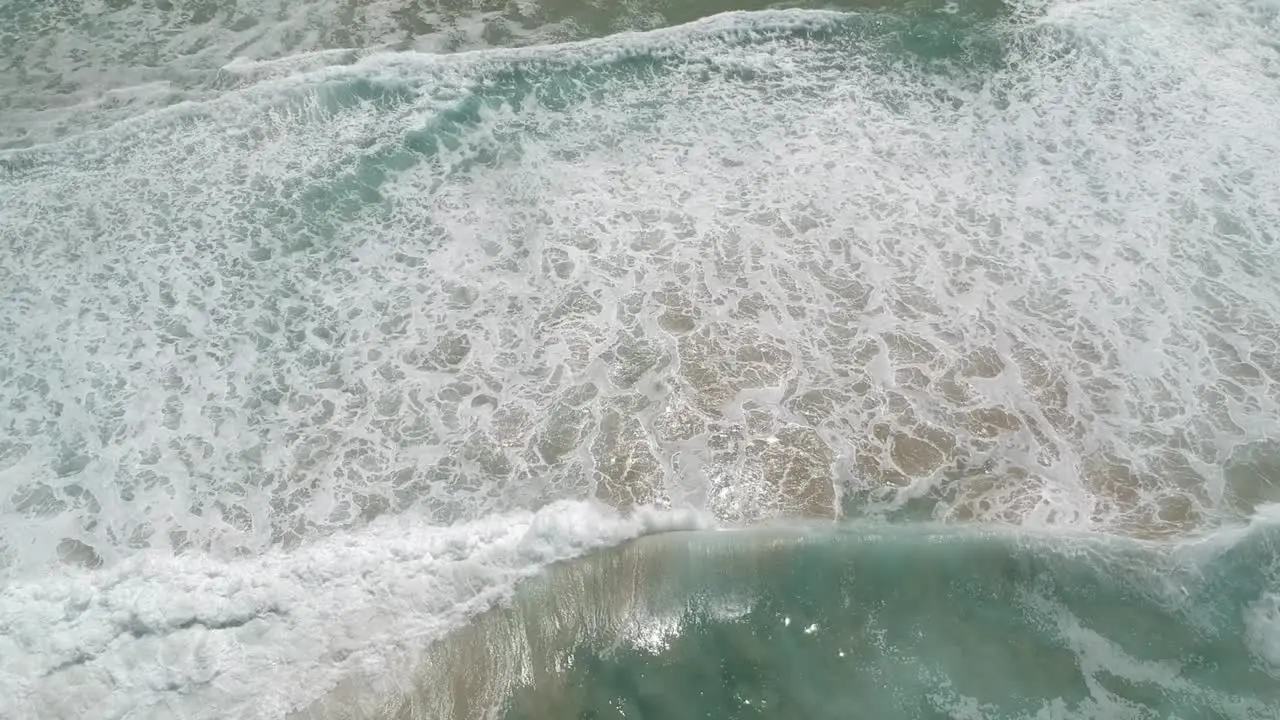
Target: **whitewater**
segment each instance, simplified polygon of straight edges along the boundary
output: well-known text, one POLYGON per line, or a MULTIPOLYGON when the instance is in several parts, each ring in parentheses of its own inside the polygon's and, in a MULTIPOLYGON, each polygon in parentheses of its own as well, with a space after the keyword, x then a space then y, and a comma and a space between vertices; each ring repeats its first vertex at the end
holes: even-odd
MULTIPOLYGON (((923 705, 850 698, 877 717, 1274 717, 1280 670, 1280 148, 1280 6, 1269 0, 765 3, 166 2, 0 3, 0 718, 554 717, 619 706, 628 673, 704 662, 678 638, 769 638, 798 597, 820 620, 794 624, 795 642, 861 627, 874 660, 842 677, 896 677, 923 705), (1008 686, 973 685, 946 648, 1006 633, 1064 654, 1055 680, 1024 677, 990 645, 1008 686), (575 661, 541 668, 502 637, 531 636, 548 604, 568 609, 547 647, 576 648, 575 661), (1167 646, 1128 635, 1106 608, 1069 590, 1077 581, 1114 600, 1114 612, 1168 618, 1167 646), (940 604, 890 613, 921 582, 983 630, 950 637, 940 604), (821 579, 875 576, 884 595, 831 595, 821 579), (489 679, 462 692, 440 656, 489 679), (614 692, 606 703, 570 693, 577 681, 614 692), (986 625, 996 607, 1031 620, 986 625), (934 645, 894 633, 915 622, 934 645), (947 568, 973 561, 968 580, 947 568)), ((698 717, 770 715, 740 687, 698 717)), ((760 654, 799 668, 804 645, 782 644, 760 654)), ((815 704, 803 716, 850 717, 848 708, 815 704)), ((632 715, 677 717, 639 703, 632 715)))

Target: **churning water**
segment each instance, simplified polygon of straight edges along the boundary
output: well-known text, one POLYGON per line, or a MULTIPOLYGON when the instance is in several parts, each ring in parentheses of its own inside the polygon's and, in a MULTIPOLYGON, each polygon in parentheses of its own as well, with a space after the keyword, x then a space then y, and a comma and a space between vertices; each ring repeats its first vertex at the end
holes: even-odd
POLYGON ((1280 288, 1280 6, 1270 0, 848 2, 801 8, 725 2, 221 2, 0 0, 0 718, 561 717, 1092 717, 1273 718, 1280 699, 1280 288))

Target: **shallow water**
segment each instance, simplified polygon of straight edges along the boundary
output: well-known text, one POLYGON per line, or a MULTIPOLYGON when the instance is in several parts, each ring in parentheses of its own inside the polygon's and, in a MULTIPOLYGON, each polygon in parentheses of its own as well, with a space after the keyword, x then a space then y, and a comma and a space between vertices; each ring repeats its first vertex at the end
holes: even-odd
MULTIPOLYGON (((1019 528, 1036 536, 1151 543, 1157 554, 1242 527, 1280 498, 1280 167, 1278 7, 1260 0, 824 4, 820 7, 669 3, 38 3, 10 0, 0 6, 0 481, 0 689, 16 717, 275 717, 322 702, 352 677, 410 678, 420 655, 552 564, 660 531, 793 520, 886 524, 929 537, 934 525, 1019 528)), ((1108 715, 1109 681, 1053 687, 1028 678, 1025 702, 993 705, 992 714, 1108 715)), ((1261 679, 1276 658, 1242 618, 1278 591, 1268 570, 1252 597, 1219 604, 1230 661, 1261 679)), ((1142 712, 1234 715, 1275 699, 1250 679, 1227 711, 1227 681, 1211 675, 1142 712)), ((828 616, 845 612, 819 583, 780 573, 758 612, 813 596, 828 616)), ((584 674, 608 689, 645 663, 583 647, 584 674)), ((741 627, 696 619, 689 632, 735 644, 764 631, 760 614, 741 627)), ((905 668, 936 652, 933 680, 961 670, 940 647, 901 645, 905 668)), ((1072 574, 1112 592, 1126 583, 1086 558, 1072 574)), ((902 712, 988 715, 914 694, 902 712)), ((544 699, 537 687, 494 701, 515 717, 544 699)), ((1053 644, 1010 619, 1000 632, 1053 644)), ((906 569, 880 590, 910 592, 906 569)), ((670 650, 670 669, 704 663, 670 650)), ((988 689, 954 695, 996 704, 988 689)))

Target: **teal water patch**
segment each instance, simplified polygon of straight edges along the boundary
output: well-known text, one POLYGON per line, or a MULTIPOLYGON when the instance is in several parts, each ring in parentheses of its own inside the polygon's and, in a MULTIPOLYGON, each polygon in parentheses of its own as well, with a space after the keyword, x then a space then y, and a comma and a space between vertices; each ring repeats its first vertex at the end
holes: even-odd
POLYGON ((1277 589, 1277 528, 1257 528, 1225 551, 1192 561, 1177 551, 1107 539, 1028 537, 961 530, 925 531, 897 528, 883 532, 849 531, 802 537, 751 533, 657 537, 587 562, 591 570, 565 570, 529 587, 517 607, 539 638, 563 637, 575 621, 580 634, 564 648, 531 643, 528 662, 505 702, 504 718, 912 718, 1265 718, 1280 704, 1277 670, 1256 650, 1265 627, 1253 622, 1258 601, 1277 589))
MULTIPOLYGON (((780 16, 775 22, 743 23, 702 29, 613 44, 591 43, 462 65, 466 89, 460 91, 450 82, 441 93, 430 79, 442 69, 423 65, 410 83, 438 110, 402 138, 362 157, 357 168, 334 183, 309 191, 310 207, 336 210, 348 222, 359 204, 381 204, 380 186, 422 161, 430 163, 443 182, 465 176, 476 168, 496 169, 504 162, 519 162, 525 143, 543 144, 558 131, 578 124, 574 117, 584 106, 612 101, 617 94, 640 95, 638 100, 624 101, 635 134, 652 133, 666 110, 667 94, 673 86, 689 88, 713 82, 750 93, 766 87, 784 97, 802 94, 817 102, 839 82, 840 73, 904 71, 964 77, 975 87, 1003 61, 1000 19, 984 7, 980 12, 944 12, 931 6, 903 13, 780 16), (795 71, 739 58, 754 47, 763 52, 806 52, 807 78, 797 78, 795 71)), ((402 86, 389 90, 363 77, 325 88, 323 106, 327 112, 351 106, 404 100, 408 91, 402 86)), ((875 97, 882 104, 905 112, 905 95, 891 93, 875 97)))

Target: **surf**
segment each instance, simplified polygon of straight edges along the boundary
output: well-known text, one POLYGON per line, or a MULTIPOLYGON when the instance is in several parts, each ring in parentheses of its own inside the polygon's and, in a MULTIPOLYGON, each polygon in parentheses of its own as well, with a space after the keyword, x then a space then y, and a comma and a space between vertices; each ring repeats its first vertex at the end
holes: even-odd
MULTIPOLYGON (((935 614, 949 597, 982 628, 1079 665, 1071 679, 1039 685, 990 640, 967 638, 1036 692, 1006 703, 975 682, 938 696, 944 674, 966 672, 948 649, 899 636, 892 647, 916 659, 937 653, 933 691, 912 698, 919 713, 1023 715, 1041 710, 1081 715, 1169 710, 1142 690, 1150 685, 1203 713, 1247 714, 1266 701, 1275 590, 1245 579, 1245 565, 1269 563, 1270 531, 1249 530, 1257 554, 1227 552, 1219 565, 1169 561, 1192 537, 1232 532, 1277 500, 1280 334, 1273 231, 1280 223, 1273 8, 1257 3, 1069 2, 736 12, 639 32, 441 55, 394 47, 242 46, 238 29, 171 65, 180 94, 140 92, 134 101, 0 114, 0 274, 0 583, 0 691, 20 717, 279 716, 427 701, 447 716, 464 693, 422 699, 410 685, 454 651, 484 667, 485 713, 601 706, 559 690, 584 679, 640 703, 611 682, 656 657, 691 673, 708 659, 626 634, 627 603, 663 605, 634 619, 742 647, 750 634, 803 644, 810 622, 776 628, 769 607, 793 609, 781 587, 794 581, 824 613, 820 628, 867 614, 786 568, 839 578, 844 560, 882 576, 864 598, 935 614), (508 676, 530 650, 476 646, 533 629, 542 606, 562 608, 570 624, 546 646, 582 665, 542 669, 548 685, 525 686, 508 676), (1073 581, 1176 628, 1151 659, 1100 609, 1069 593, 1073 581), (748 530, 628 540, 664 528, 751 527, 803 518, 820 523, 803 531, 748 530), (954 584, 971 562, 975 596, 935 584, 915 598, 909 568, 919 565, 954 584), (716 616, 689 597, 733 598, 744 587, 740 619, 716 616), (1221 573, 1221 592, 1184 573, 1175 588, 1154 567, 1221 573), (569 606, 577 602, 604 617, 597 636, 569 606), (630 597, 611 594, 623 569, 641 584, 630 597), (1239 686, 1213 670, 1211 657, 1240 670, 1239 686), (1010 525, 1044 542, 984 532, 1010 525), (1208 666, 1170 665, 1192 649, 1208 666), (1213 656, 1190 627, 1222 642, 1213 656), (575 595, 574 576, 605 587, 575 595)), ((913 689, 925 686, 886 647, 859 646, 913 689)), ((897 617, 891 625, 959 639, 940 617, 897 617)))

